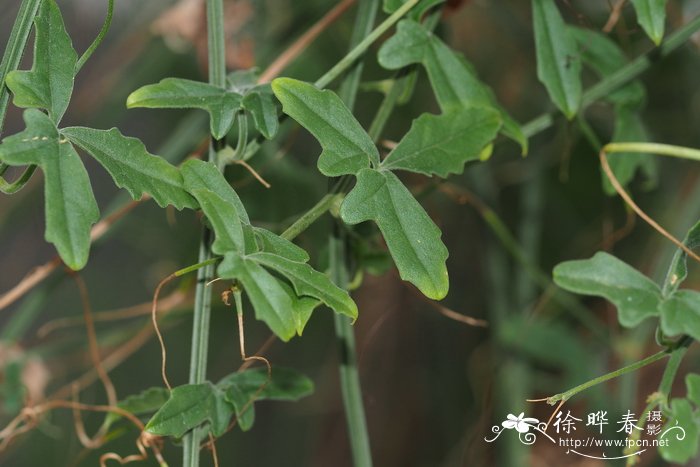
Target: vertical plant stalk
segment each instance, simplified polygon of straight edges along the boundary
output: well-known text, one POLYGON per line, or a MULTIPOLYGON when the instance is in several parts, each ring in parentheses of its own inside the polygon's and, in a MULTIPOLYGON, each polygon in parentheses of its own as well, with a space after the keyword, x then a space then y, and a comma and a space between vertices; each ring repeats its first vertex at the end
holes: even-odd
MULTIPOLYGON (((334 313, 334 324, 338 345, 340 382, 350 444, 354 465, 358 467, 372 467, 372 458, 359 374, 357 364, 358 360, 353 326, 349 317, 334 313)), ((341 288, 346 289, 349 281, 347 254, 347 240, 342 223, 336 219, 329 240, 329 263, 332 281, 341 288)), ((360 0, 350 43, 351 50, 359 44, 372 30, 379 4, 379 0, 360 0)), ((339 95, 351 111, 353 109, 364 65, 361 59, 350 70, 341 84, 339 91, 339 95)))
MULTIPOLYGON (((211 305, 211 291, 206 284, 212 279, 215 266, 210 264, 198 271, 195 295, 189 381, 190 385, 204 382, 206 375, 211 305)), ((206 0, 207 13, 208 49, 209 83, 219 87, 224 87, 226 79, 223 0, 206 0)), ((195 429, 183 438, 183 467, 199 467, 199 441, 200 430, 195 429)), ((212 259, 211 244, 211 231, 204 226, 199 251, 199 263, 212 259)), ((217 153, 223 142, 212 138, 210 143, 208 161, 217 165, 217 153)))
POLYGON ((9 91, 4 83, 8 73, 16 69, 19 65, 29 36, 32 28, 33 21, 42 0, 23 0, 8 40, 4 55, 0 64, 0 135, 2 132, 3 126, 9 100, 9 91))
MULTIPOLYGON (((353 458, 353 462, 356 467, 372 467, 371 451, 357 363, 356 345, 353 326, 349 317, 335 313, 334 318, 335 329, 338 346, 340 382, 351 450, 353 458)), ((346 239, 342 232, 342 227, 336 224, 334 231, 329 240, 329 262, 332 281, 342 288, 347 287, 348 279, 346 264, 346 239)))

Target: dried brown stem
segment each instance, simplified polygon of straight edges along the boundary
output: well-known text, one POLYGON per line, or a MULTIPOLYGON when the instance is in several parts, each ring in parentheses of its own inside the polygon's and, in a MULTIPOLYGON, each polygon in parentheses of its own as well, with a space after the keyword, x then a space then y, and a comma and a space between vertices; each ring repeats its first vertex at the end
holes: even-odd
POLYGON ((258 83, 264 83, 268 82, 276 77, 307 48, 320 34, 332 24, 351 6, 355 3, 355 0, 343 0, 336 5, 292 44, 266 68, 259 78, 258 83))
POLYGON ((656 230, 685 252, 689 256, 700 263, 700 257, 696 254, 679 240, 663 228, 640 208, 632 199, 622 186, 611 169, 608 162, 605 152, 601 151, 599 154, 601 165, 605 173, 615 190, 623 199, 637 214, 640 217, 656 230))
POLYGON ((271 186, 257 171, 244 160, 233 160, 234 163, 242 166, 251 173, 252 176, 262 184, 265 188, 269 189, 271 186))
POLYGON ((157 286, 155 290, 152 305, 151 317, 154 330, 160 343, 162 360, 161 373, 163 381, 168 390, 172 389, 166 374, 166 365, 167 353, 163 337, 158 326, 157 317, 157 313, 158 297, 163 286, 165 285, 177 277, 175 274, 171 274, 160 282, 157 286))
MULTIPOLYGON (((0 296, 0 310, 4 309, 16 301, 27 293, 37 285, 48 277, 63 261, 57 256, 46 263, 35 268, 10 290, 4 294, 0 296)), ((141 201, 132 201, 94 225, 91 231, 91 241, 94 242, 104 235, 113 224, 139 204, 141 201)), ((147 198, 145 196, 142 200, 147 198)))
POLYGON ((618 0, 612 8, 608 19, 602 30, 606 34, 611 32, 617 24, 621 16, 624 7, 626 3, 626 0, 618 0))
MULTIPOLYGON (((144 303, 139 304, 107 311, 93 313, 93 322, 111 321, 133 318, 152 314, 152 300, 144 303)), ((37 337, 44 338, 56 330, 77 325, 82 325, 84 319, 76 317, 67 317, 53 320, 48 322, 40 327, 37 331, 37 337)), ((176 290, 165 298, 159 299, 158 303, 159 309, 172 309, 183 303, 187 297, 187 293, 181 290, 176 290)))

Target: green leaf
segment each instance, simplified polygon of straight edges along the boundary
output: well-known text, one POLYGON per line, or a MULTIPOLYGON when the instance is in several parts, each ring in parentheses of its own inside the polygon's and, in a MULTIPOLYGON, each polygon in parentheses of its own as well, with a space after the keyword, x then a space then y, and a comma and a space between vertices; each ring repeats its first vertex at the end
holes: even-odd
POLYGON ((69 103, 73 88, 77 55, 73 48, 71 40, 66 31, 60 11, 54 0, 43 0, 35 20, 35 33, 34 62, 31 71, 14 71, 8 74, 5 83, 14 95, 14 104, 19 107, 28 108, 39 108, 47 110, 52 120, 56 123, 60 121, 69 103))
POLYGON ((462 172, 467 161, 478 160, 483 149, 493 141, 501 125, 499 112, 489 108, 464 108, 450 111, 438 116, 429 114, 424 114, 414 121, 410 129, 394 149, 384 160, 381 165, 384 168, 393 170, 400 169, 431 175, 436 174, 444 179, 451 173, 457 174, 462 172))
POLYGON ((143 86, 129 95, 127 101, 127 108, 195 108, 207 111, 210 116, 210 127, 212 135, 218 139, 223 138, 228 132, 233 124, 236 113, 240 108, 242 95, 206 83, 178 78, 166 78, 155 84, 143 86))
POLYGON ((356 173, 364 168, 369 167, 371 160, 375 165, 379 165, 379 153, 371 139, 339 97, 329 90, 322 91, 310 84, 287 78, 277 78, 271 84, 276 97, 283 103, 283 111, 311 132, 322 146, 323 151, 318 161, 318 169, 325 175, 330 177, 356 173))
POLYGON ((692 290, 680 290, 675 292, 660 305, 661 320, 660 321, 661 329, 665 335, 672 336, 681 334, 685 334, 689 335, 695 339, 700 341, 700 293, 692 290))
POLYGON ((253 87, 243 98, 242 103, 243 108, 249 112, 253 118, 255 126, 265 138, 270 139, 276 135, 279 127, 279 121, 278 110, 274 100, 272 91, 269 84, 253 87))
MULTIPOLYGON (((607 155, 610 167, 620 183, 625 186, 632 182, 638 169, 649 175, 656 173, 656 160, 652 154, 642 153, 612 153, 607 155)), ((613 137, 613 142, 648 141, 647 133, 637 110, 627 105, 621 104, 615 106, 615 127, 613 137)), ((605 173, 602 173, 603 187, 607 195, 614 196, 616 192, 605 173)))
POLYGON ((234 206, 240 219, 243 224, 251 224, 248 215, 244 206, 238 195, 214 164, 197 159, 190 159, 183 163, 180 169, 184 182, 185 189, 189 191, 199 189, 203 189, 211 191, 219 196, 228 203, 234 206))
POLYGON ((236 214, 240 220, 244 241, 246 253, 251 253, 259 250, 256 242, 253 228, 250 223, 249 217, 245 208, 238 195, 215 165, 212 163, 196 159, 191 159, 182 164, 180 169, 184 182, 184 186, 187 191, 192 193, 197 190, 207 190, 221 198, 225 203, 234 209, 236 214))
POLYGON ((167 402, 155 413, 144 429, 152 434, 160 436, 172 436, 178 438, 182 437, 185 433, 207 422, 211 425, 211 429, 214 436, 221 436, 226 430, 234 412, 233 408, 226 402, 223 391, 209 382, 198 384, 190 384, 177 387, 173 389, 167 402))
MULTIPOLYGON (((569 27, 569 32, 578 44, 578 51, 583 62, 597 73, 601 78, 605 78, 615 73, 629 62, 621 48, 606 35, 597 31, 585 28, 569 27)), ((634 80, 606 96, 604 98, 615 104, 622 104, 638 109, 645 103, 646 93, 643 85, 640 80, 634 80)))
POLYGON ((252 67, 254 68, 233 71, 227 75, 227 85, 228 89, 239 94, 243 95, 245 94, 256 86, 260 75, 258 67, 252 67))
POLYGON ((685 381, 687 390, 687 399, 693 403, 696 407, 700 407, 700 374, 690 373, 686 375, 685 381))
POLYGON ((282 237, 262 228, 254 227, 256 236, 260 243, 262 251, 284 257, 292 261, 302 262, 306 262, 310 259, 308 253, 303 249, 282 237))
POLYGON ((290 297, 281 286, 278 280, 256 262, 235 254, 227 254, 218 267, 218 275, 224 279, 236 279, 240 281, 255 310, 256 318, 265 322, 276 335, 286 342, 296 334, 296 322, 290 297))
POLYGON ((173 204, 177 209, 190 208, 197 208, 194 200, 183 188, 183 180, 179 170, 170 164, 162 158, 149 153, 139 139, 123 136, 118 129, 103 130, 81 127, 70 127, 61 130, 61 133, 96 159, 111 175, 117 186, 125 188, 134 199, 140 199, 144 193, 148 194, 162 207, 173 204))
POLYGON ((249 259, 258 263, 283 275, 290 281, 299 296, 310 296, 318 299, 337 312, 344 314, 354 319, 357 318, 358 311, 356 305, 347 292, 334 284, 328 276, 315 270, 306 263, 293 261, 278 255, 262 252, 247 256, 249 259))
POLYGON ((537 74, 539 79, 545 86, 554 104, 570 119, 575 116, 580 106, 582 93, 580 57, 574 41, 553 0, 533 0, 533 25, 535 33, 535 39, 537 59, 537 74))
POLYGON ((631 0, 637 15, 638 23, 644 30, 652 41, 658 46, 662 41, 664 34, 666 14, 665 10, 666 6, 667 0, 631 0))
POLYGON ((300 337, 313 312, 322 302, 314 298, 307 296, 299 296, 291 285, 284 281, 279 281, 279 283, 289 297, 292 303, 292 312, 294 316, 296 332, 300 337))
POLYGON ((45 176, 45 210, 46 224, 45 239, 55 245, 61 258, 71 269, 80 270, 86 263, 89 255, 91 226, 99 220, 99 211, 92 190, 87 172, 75 150, 68 140, 60 140, 55 124, 47 115, 37 109, 29 109, 24 112, 26 129, 22 132, 4 139, 0 147, 0 161, 12 166, 34 164, 41 168, 45 176))
POLYGON ((254 402, 266 399, 292 401, 298 400, 312 393, 314 389, 313 382, 306 376, 294 370, 277 367, 273 367, 269 382, 266 368, 257 368, 234 373, 222 379, 217 385, 225 392, 227 401, 234 406, 238 419, 239 425, 243 431, 249 430, 252 426, 254 419, 254 402))
POLYGON ((648 278, 622 261, 604 252, 598 252, 590 259, 584 260, 568 261, 555 266, 553 274, 554 282, 562 288, 576 293, 604 297, 614 304, 618 310, 618 319, 623 326, 630 327, 635 326, 648 317, 658 315, 658 308, 662 299, 659 287, 648 278))
POLYGON ((347 224, 355 224, 369 220, 375 221, 382 233, 402 279, 411 282, 427 297, 438 300, 444 298, 448 292, 449 284, 446 262, 448 252, 441 240, 441 233, 422 207, 392 172, 366 169, 357 174, 357 184, 345 199, 341 207, 341 217, 347 224))
MULTIPOLYGON (((134 415, 139 415, 156 412, 162 406, 166 403, 169 398, 169 392, 166 388, 160 387, 151 387, 137 394, 132 395, 118 402, 117 407, 126 411, 134 415)), ((110 425, 123 416, 115 412, 111 412, 107 415, 106 424, 110 425)))
MULTIPOLYGON (((688 274, 687 265, 687 253, 683 250, 678 248, 673 256, 662 290, 664 297, 668 296, 676 291, 682 282, 686 279, 688 274)), ((689 249, 693 250, 700 247, 700 220, 689 230, 683 242, 689 249)))
POLYGON ((523 153, 527 153, 527 140, 519 126, 497 103, 495 97, 490 89, 478 80, 470 64, 462 57, 457 55, 442 41, 415 21, 403 20, 398 25, 396 34, 384 43, 378 54, 379 63, 385 68, 394 70, 403 68, 409 65, 419 63, 425 67, 432 87, 441 110, 446 113, 455 108, 472 107, 492 107, 500 112, 503 123, 503 133, 521 145, 523 153))
POLYGON ((662 458, 669 462, 680 464, 684 464, 697 455, 698 451, 698 443, 700 436, 700 432, 697 419, 688 400, 676 398, 671 401, 670 408, 670 413, 667 414, 669 419, 659 436, 659 440, 667 440, 667 443, 659 444, 658 450, 662 458))
POLYGON ((222 198, 213 192, 205 189, 196 189, 190 191, 199 204, 203 212, 209 221, 215 233, 215 239, 211 247, 212 252, 219 255, 234 251, 241 253, 245 253, 245 243, 242 224, 233 205, 227 202, 222 198))
POLYGON ((490 106, 490 100, 488 94, 471 69, 443 42, 416 22, 412 20, 403 20, 398 25, 396 33, 382 45, 379 51, 378 56, 379 63, 385 68, 393 70, 403 68, 411 64, 420 63, 425 67, 440 106, 443 112, 456 107, 471 106, 475 107, 490 106))

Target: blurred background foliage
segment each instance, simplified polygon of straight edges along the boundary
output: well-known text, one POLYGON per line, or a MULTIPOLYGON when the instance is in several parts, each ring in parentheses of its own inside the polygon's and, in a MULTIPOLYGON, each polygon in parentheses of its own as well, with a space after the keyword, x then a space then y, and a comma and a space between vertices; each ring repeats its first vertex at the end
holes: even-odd
MULTIPOLYGON (((604 195, 596 151, 581 136, 579 127, 559 117, 551 128, 532 139, 529 157, 521 158, 515 144, 501 140, 488 163, 468 165, 465 173, 441 184, 417 175, 404 178, 440 226, 448 249, 451 292, 440 304, 425 300, 391 270, 378 276, 368 275, 355 295, 361 314, 355 326, 372 449, 376 466, 535 465, 603 465, 589 460, 577 462, 544 445, 526 449, 516 439, 487 445, 482 439, 510 413, 549 418, 550 406, 525 403, 526 398, 547 396, 657 351, 652 324, 627 332, 618 326, 614 308, 601 299, 560 298, 536 270, 549 276, 553 266, 563 260, 588 257, 603 248, 660 281, 674 246, 629 214, 619 198, 604 195), (507 249, 492 230, 494 212, 517 241, 507 249), (488 327, 471 326, 444 316, 449 310, 488 322, 488 327)), ((120 128, 124 134, 140 137, 151 151, 177 162, 206 148, 207 123, 203 114, 184 111, 125 110, 128 93, 170 75, 201 80, 206 78, 206 32, 202 0, 118 0, 112 31, 79 77, 65 123, 120 128)), ((221 466, 350 466, 351 462, 338 383, 337 354, 330 311, 318 309, 301 338, 272 345, 266 354, 273 364, 298 368, 315 380, 316 393, 296 404, 261 403, 251 432, 232 431, 217 443, 221 466)), ((0 418, 4 425, 21 405, 12 387, 22 381, 35 399, 58 393, 70 398, 70 383, 90 369, 77 284, 60 269, 20 301, 0 313, 2 374, 0 418)), ((124 309, 147 311, 156 284, 171 271, 196 262, 200 220, 191 212, 166 211, 147 201, 126 214, 94 248, 84 276, 95 312, 124 309)), ((537 80, 529 1, 450 1, 437 32, 453 47, 464 54, 512 115, 523 123, 552 108, 545 91, 537 80)), ((320 148, 309 134, 287 121, 281 136, 267 143, 252 164, 273 187, 265 189, 238 164, 225 172, 242 198, 254 222, 279 231, 324 195, 327 182, 314 167, 320 148)), ((226 4, 229 70, 264 67, 336 4, 327 0, 229 0, 226 4)), ((691 42, 641 76, 649 99, 642 116, 651 140, 700 148, 700 58, 697 45, 691 42)), ((37 175, 18 195, 0 197, 1 292, 7 291, 32 269, 55 256, 52 247, 44 242, 41 176, 37 175)), ((133 453, 133 433, 123 433, 97 452, 84 451, 74 434, 71 412, 57 410, 45 418, 37 429, 15 441, 0 457, 2 466, 96 465, 101 452, 133 453)), ((146 314, 96 324, 104 357, 122 351, 111 374, 120 398, 160 384, 160 353, 146 314)), ((652 178, 638 177, 630 188, 635 198, 653 217, 679 237, 700 217, 700 175, 693 163, 662 160, 652 178)), ((614 414, 642 410, 646 396, 656 388, 662 366, 652 366, 580 395, 567 406, 578 413, 602 409, 614 414)), ((192 283, 187 278, 164 293, 174 302, 164 322, 170 380, 180 385, 188 378, 192 283)), ((283 72, 288 76, 313 81, 345 54, 355 11, 351 8, 283 72)), ((209 373, 213 381, 240 366, 235 313, 217 300, 213 312, 209 373)), ((107 5, 95 0, 61 0, 59 4, 77 50, 85 50, 99 28, 107 5)), ((423 73, 412 100, 395 112, 384 138, 398 139, 418 114, 439 110, 423 73)), ((557 2, 568 23, 600 31, 609 17, 611 0, 564 0, 557 2)), ((628 4, 611 36, 631 58, 652 48, 628 4)), ((86 160, 98 203, 105 214, 128 201, 95 162, 86 160)), ((613 113, 608 103, 592 105, 585 114, 603 142, 612 140, 613 113)), ((317 264, 323 264, 328 218, 298 238, 317 264)), ((700 11, 700 1, 669 1, 669 31, 700 11)), ((20 1, 4 0, 0 3, 0 49, 4 47, 20 1)), ((358 98, 357 117, 366 126, 383 96, 369 90, 358 98)), ((266 341, 270 332, 251 317, 245 323, 249 353, 266 341)), ((366 82, 389 77, 376 63, 377 45, 367 54, 366 82)), ((97 383, 81 392, 81 401, 100 404, 105 396, 97 383)), ((5 134, 22 130, 21 111, 11 106, 5 134)), ((700 371, 696 347, 683 362, 686 370, 700 371)), ((165 457, 177 466, 179 447, 165 446, 165 457)), ((84 414, 89 431, 100 425, 100 416, 84 414)), ((651 453, 642 457, 642 465, 660 465, 651 453)), ((698 275, 691 275, 687 287, 698 287, 698 275)), ((589 86, 598 78, 586 75, 589 86)))

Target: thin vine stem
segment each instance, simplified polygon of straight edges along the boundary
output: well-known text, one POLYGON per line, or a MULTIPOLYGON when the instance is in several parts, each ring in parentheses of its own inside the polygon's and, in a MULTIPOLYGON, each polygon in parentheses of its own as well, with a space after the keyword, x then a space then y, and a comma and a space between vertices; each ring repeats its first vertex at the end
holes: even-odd
POLYGON ((290 240, 295 238, 309 227, 334 205, 339 204, 339 202, 342 198, 342 195, 330 193, 323 197, 320 201, 300 217, 289 227, 281 234, 281 237, 290 240))
MULTIPOLYGON (((588 381, 566 391, 549 397, 544 399, 549 405, 553 405, 560 401, 565 402, 577 394, 592 387, 623 375, 632 372, 669 356, 669 350, 663 350, 641 360, 588 381)), ((533 402, 539 400, 529 400, 533 402)))
MULTIPOLYGON (((214 274, 214 264, 209 264, 198 270, 195 294, 189 381, 190 385, 203 382, 206 378, 206 374, 211 307, 211 289, 206 286, 214 274)), ((207 0, 206 5, 207 16, 209 83, 218 87, 225 87, 226 77, 224 15, 223 0, 207 0)), ((200 446, 199 442, 200 430, 196 429, 185 436, 183 440, 183 467, 198 467, 200 458, 200 446)), ((199 263, 205 262, 212 259, 211 244, 211 231, 204 226, 199 251, 199 263)), ((211 137, 208 160, 217 166, 217 155, 222 146, 222 142, 211 137)))
POLYGON ((17 192, 25 186, 31 178, 36 170, 37 166, 35 165, 28 165, 24 170, 20 176, 13 182, 7 182, 0 174, 0 192, 7 194, 13 194, 17 192))
MULTIPOLYGON (((650 68, 652 64, 669 55, 682 45, 700 29, 700 14, 693 19, 675 31, 658 47, 638 57, 614 73, 608 76, 584 92, 579 113, 582 114, 588 106, 633 80, 650 68)), ((529 138, 547 129, 554 123, 554 119, 557 113, 549 112, 535 118, 521 127, 525 136, 529 138)))
POLYGON ((33 22, 42 0, 23 0, 8 40, 0 67, 0 135, 2 131, 9 101, 9 90, 4 84, 7 74, 16 69, 19 65, 31 31, 33 22))
POLYGON ((319 88, 324 88, 349 68, 369 47, 374 42, 380 37, 414 7, 420 0, 408 0, 399 8, 366 36, 334 66, 313 84, 319 88))
POLYGON ((657 143, 635 142, 616 142, 607 144, 602 149, 607 153, 620 153, 631 152, 646 153, 692 160, 695 161, 700 161, 700 150, 693 148, 657 143))
POLYGON ((88 48, 79 59, 76 64, 75 73, 81 70, 84 65, 94 52, 101 44, 109 30, 112 22, 114 7, 114 0, 108 0, 107 14, 100 31, 97 36, 88 48))
MULTIPOLYGON (((359 467, 372 467, 372 457, 359 373, 354 330, 350 318, 334 313, 334 325, 339 353, 339 374, 341 391, 350 445, 354 466, 359 467)), ((345 227, 336 219, 329 237, 329 266, 331 279, 335 284, 344 289, 348 288, 350 272, 347 257, 348 246, 345 227)), ((360 0, 350 44, 354 51, 365 38, 369 38, 379 5, 379 0, 360 0)), ((340 85, 339 96, 351 111, 354 107, 364 65, 363 59, 355 63, 340 85)), ((342 177, 336 181, 336 187, 344 186, 348 181, 348 177, 342 177)), ((333 181, 329 181, 333 191, 333 181)))

